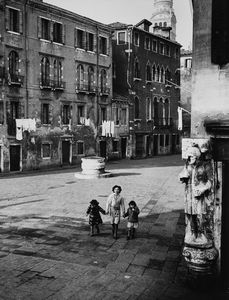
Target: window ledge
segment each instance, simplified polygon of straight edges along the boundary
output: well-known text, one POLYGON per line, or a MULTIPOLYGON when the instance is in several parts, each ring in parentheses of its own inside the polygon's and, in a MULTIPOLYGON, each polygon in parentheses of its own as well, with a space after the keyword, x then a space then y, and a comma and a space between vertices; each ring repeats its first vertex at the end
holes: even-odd
POLYGON ((146 84, 151 84, 152 82, 153 81, 147 80, 146 79, 146 84))
POLYGON ((6 32, 17 35, 21 35, 21 33, 9 30, 6 32))
POLYGON ((136 81, 142 81, 142 79, 140 78, 134 77, 133 80, 136 81))
POLYGON ((142 120, 143 119, 136 118, 135 117, 134 122, 141 122, 142 120))
POLYGON ((106 54, 100 53, 100 56, 108 57, 108 54, 106 54))
POLYGON ((51 40, 47 40, 42 38, 40 38, 40 41, 44 42, 51 43, 51 40))
POLYGON ((95 54, 95 51, 87 50, 87 52, 91 54, 95 54))
POLYGON ((76 47, 76 50, 80 51, 85 52, 86 50, 82 48, 76 47))
POLYGON ((53 40, 53 44, 63 46, 64 45, 63 41, 62 43, 58 42, 54 42, 53 40))

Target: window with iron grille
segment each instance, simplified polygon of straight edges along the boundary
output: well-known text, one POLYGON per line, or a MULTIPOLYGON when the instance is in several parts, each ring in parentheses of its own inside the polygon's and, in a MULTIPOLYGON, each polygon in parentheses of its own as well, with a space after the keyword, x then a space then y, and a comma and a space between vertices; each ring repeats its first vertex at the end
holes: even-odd
POLYGON ((59 43, 63 43, 63 35, 62 37, 63 29, 63 25, 61 23, 55 22, 53 24, 53 42, 59 43))
POLYGON ((77 154, 79 155, 83 155, 84 153, 84 142, 82 141, 77 141, 77 154))
POLYGON ((50 40, 50 29, 51 21, 47 19, 43 18, 41 18, 41 38, 46 40, 50 40))
POLYGON ((103 37, 100 37, 100 54, 108 55, 107 54, 107 38, 103 37))
POLYGON ((50 124, 49 112, 50 106, 49 104, 45 103, 44 102, 41 106, 41 120, 42 124, 50 124))
POLYGON ((51 144, 49 143, 43 143, 42 146, 41 150, 42 158, 51 158, 51 144))

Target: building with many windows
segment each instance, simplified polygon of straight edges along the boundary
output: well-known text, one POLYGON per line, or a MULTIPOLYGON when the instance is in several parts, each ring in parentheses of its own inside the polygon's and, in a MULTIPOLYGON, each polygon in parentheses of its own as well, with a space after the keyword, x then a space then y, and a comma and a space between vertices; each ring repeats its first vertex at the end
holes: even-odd
POLYGON ((175 153, 180 150, 180 136, 177 125, 178 116, 177 111, 180 98, 180 44, 166 37, 150 32, 151 22, 145 19, 134 26, 118 23, 109 24, 114 28, 113 39, 113 82, 112 117, 114 120, 118 120, 117 127, 119 131, 119 142, 122 154, 126 151, 127 157, 145 157, 149 156, 175 153), (124 130, 127 126, 129 131, 124 130))
POLYGON ((2 172, 17 171, 67 164, 75 164, 82 156, 95 154, 102 155, 106 150, 106 138, 102 137, 100 128, 104 120, 109 120, 111 113, 112 77, 112 61, 111 28, 101 23, 46 3, 40 0, 1 1, 0 8, 0 164, 2 172))

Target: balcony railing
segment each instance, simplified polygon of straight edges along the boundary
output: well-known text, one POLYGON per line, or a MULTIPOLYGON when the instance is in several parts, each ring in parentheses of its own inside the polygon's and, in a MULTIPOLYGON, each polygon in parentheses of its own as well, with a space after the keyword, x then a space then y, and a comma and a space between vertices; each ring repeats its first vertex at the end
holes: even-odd
POLYGON ((76 88, 76 92, 79 93, 91 93, 93 94, 97 92, 97 87, 95 85, 85 84, 77 84, 76 88))
POLYGON ((52 80, 51 83, 52 89, 55 90, 64 90, 66 86, 66 82, 65 82, 61 80, 60 81, 56 80, 52 80))
POLYGON ((145 120, 137 119, 133 122, 130 125, 130 130, 134 130, 136 132, 141 132, 145 131, 147 132, 151 132, 155 129, 162 128, 168 128, 172 126, 173 126, 173 119, 171 118, 154 118, 150 120, 145 120))
POLYGON ((154 118, 153 120, 154 126, 159 127, 169 127, 173 125, 173 119, 171 118, 154 118))
POLYGON ((100 94, 105 95, 109 95, 110 93, 110 88, 106 87, 101 87, 100 90, 100 94))
POLYGON ((40 88, 43 89, 51 89, 52 87, 52 81, 49 79, 42 79, 44 78, 40 79, 40 88))
POLYGON ((24 80, 24 76, 16 74, 10 74, 9 72, 8 77, 8 85, 16 85, 20 86, 23 85, 24 80))

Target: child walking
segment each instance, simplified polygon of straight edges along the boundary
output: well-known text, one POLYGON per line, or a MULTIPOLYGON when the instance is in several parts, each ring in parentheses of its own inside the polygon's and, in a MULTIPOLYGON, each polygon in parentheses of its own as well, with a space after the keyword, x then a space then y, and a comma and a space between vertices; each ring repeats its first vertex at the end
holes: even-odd
POLYGON ((128 228, 127 235, 127 239, 128 241, 131 237, 133 239, 135 236, 135 231, 138 227, 138 216, 140 211, 135 202, 136 201, 130 201, 129 204, 129 206, 126 213, 125 213, 124 217, 128 217, 127 228, 128 228))
POLYGON ((96 228, 98 234, 100 233, 99 224, 103 224, 102 219, 100 215, 100 212, 105 215, 106 214, 104 210, 99 206, 99 202, 95 199, 94 199, 90 201, 90 204, 86 212, 87 217, 89 215, 90 234, 92 236, 94 236, 94 228, 96 228))

